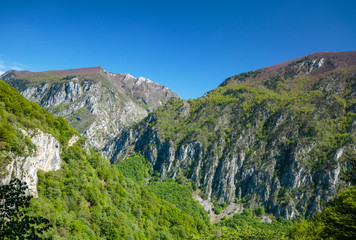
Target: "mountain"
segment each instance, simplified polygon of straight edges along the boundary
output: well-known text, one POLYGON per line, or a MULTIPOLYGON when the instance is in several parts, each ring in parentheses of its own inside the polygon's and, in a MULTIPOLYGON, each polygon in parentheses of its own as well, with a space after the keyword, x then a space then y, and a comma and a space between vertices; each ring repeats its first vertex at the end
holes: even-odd
POLYGON ((0 80, 0 174, 0 186, 9 183, 11 179, 17 178, 27 183, 28 191, 31 195, 37 196, 37 184, 38 180, 37 173, 38 170, 47 171, 54 171, 59 169, 61 165, 60 153, 63 146, 71 145, 79 139, 78 134, 73 128, 69 127, 67 123, 63 118, 54 116, 47 112, 36 104, 27 100, 14 89, 4 82, 0 80))
MULTIPOLYGON (((85 139, 61 117, 50 113, 35 103, 29 101, 14 88, 0 80, 0 238, 9 239, 21 238, 56 239, 322 239, 355 239, 355 195, 355 166, 355 63, 346 59, 354 59, 354 52, 309 55, 297 66, 304 66, 309 62, 317 61, 311 72, 301 69, 294 77, 282 77, 285 67, 266 77, 259 79, 255 71, 235 76, 201 98, 187 101, 172 99, 152 112, 140 122, 124 128, 117 138, 110 141, 104 149, 111 157, 112 164, 96 150, 85 144, 85 139), (328 201, 327 206, 312 219, 294 223, 271 214, 293 218, 312 215, 328 201), (333 66, 321 71, 328 58, 334 59, 333 66), (210 223, 204 208, 210 211, 211 221, 222 220, 214 224, 210 223), (25 185, 19 183, 16 178, 25 181, 25 185), (201 202, 194 201, 192 195, 201 202)), ((289 62, 286 66, 293 66, 297 60, 289 62)))
POLYGON ((26 98, 37 103, 51 112, 62 116, 74 127, 88 139, 89 144, 101 150, 106 143, 120 132, 122 128, 128 126, 141 120, 151 111, 162 105, 168 100, 172 98, 179 98, 179 96, 167 88, 142 77, 136 78, 128 74, 120 74, 110 73, 100 67, 84 68, 41 72, 19 71, 11 70, 0 76, 3 80, 19 90, 26 98))
POLYGON ((220 86, 201 97, 193 100, 172 99, 151 113, 143 120, 125 129, 113 140, 106 145, 104 151, 113 163, 120 162, 135 152, 141 152, 149 161, 160 178, 185 178, 190 180, 199 188, 194 195, 209 211, 223 205, 227 214, 238 212, 242 206, 253 208, 263 206, 267 212, 289 219, 300 217, 312 216, 341 189, 355 183, 356 148, 355 143, 356 111, 356 52, 317 53, 272 66, 234 76, 225 80, 220 86))
POLYGON ((281 218, 270 223, 261 222, 261 213, 254 219, 251 210, 235 216, 233 220, 216 225, 209 223, 207 213, 192 197, 192 186, 189 181, 168 179, 164 182, 151 175, 150 163, 141 155, 136 154, 117 164, 112 164, 98 152, 92 148, 85 146, 84 140, 62 117, 53 115, 33 102, 28 101, 14 88, 0 80, 0 239, 9 239, 207 239, 250 239, 257 235, 261 239, 285 239, 286 234, 292 223, 281 218))

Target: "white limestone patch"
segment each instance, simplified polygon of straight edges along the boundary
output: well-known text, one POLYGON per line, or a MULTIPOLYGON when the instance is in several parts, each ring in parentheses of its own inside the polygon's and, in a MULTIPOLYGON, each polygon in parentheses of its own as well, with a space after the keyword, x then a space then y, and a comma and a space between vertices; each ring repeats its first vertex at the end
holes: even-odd
POLYGON ((36 197, 38 196, 37 189, 37 184, 38 180, 37 173, 38 170, 49 171, 55 171, 61 168, 60 145, 58 141, 51 135, 38 130, 36 132, 25 135, 31 135, 31 140, 36 146, 38 150, 28 157, 18 157, 9 155, 12 161, 7 167, 8 175, 1 180, 1 184, 8 184, 12 178, 17 178, 27 183, 28 187, 28 193, 36 197))
POLYGON ((272 221, 269 216, 265 216, 261 219, 261 223, 262 222, 270 223, 271 225, 272 221))
POLYGON ((198 190, 194 192, 193 191, 193 196, 194 200, 198 201, 202 207, 203 207, 205 211, 210 212, 208 211, 212 211, 213 207, 213 204, 209 201, 211 200, 205 199, 204 199, 199 195, 200 193, 200 189, 198 190))
POLYGON ((68 146, 72 146, 79 140, 79 136, 77 135, 73 135, 69 141, 68 142, 68 146))

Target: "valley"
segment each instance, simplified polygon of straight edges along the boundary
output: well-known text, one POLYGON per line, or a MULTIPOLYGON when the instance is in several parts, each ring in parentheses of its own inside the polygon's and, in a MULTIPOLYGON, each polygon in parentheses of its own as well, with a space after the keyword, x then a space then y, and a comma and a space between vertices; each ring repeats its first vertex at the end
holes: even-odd
MULTIPOLYGON (((143 77, 136 78, 128 74, 111 73, 99 67, 37 72, 11 70, 0 76, 0 134, 1 186, 7 186, 11 179, 17 178, 25 182, 28 187, 26 191, 32 198, 26 207, 17 211, 25 216, 36 219, 45 218, 44 223, 31 223, 34 229, 25 229, 25 234, 38 236, 43 239, 353 239, 355 230, 355 199, 356 134, 356 52, 315 53, 276 65, 232 76, 221 83, 218 87, 195 99, 184 100, 168 88, 143 77), (341 234, 339 228, 346 229, 341 234)), ((24 218, 13 217, 6 220, 0 216, 3 235, 14 224, 24 218)))

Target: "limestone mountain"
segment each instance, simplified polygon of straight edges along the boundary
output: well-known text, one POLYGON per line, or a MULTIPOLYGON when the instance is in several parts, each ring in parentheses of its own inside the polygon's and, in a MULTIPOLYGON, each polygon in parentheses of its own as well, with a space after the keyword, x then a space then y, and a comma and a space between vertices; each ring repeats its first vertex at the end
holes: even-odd
POLYGON ((192 183, 183 179, 162 181, 158 178, 151 176, 152 171, 148 162, 142 155, 136 154, 117 164, 112 164, 96 150, 86 147, 82 137, 61 117, 50 113, 35 103, 29 101, 14 88, 0 80, 0 239, 7 239, 198 239, 210 240, 217 239, 250 239, 257 235, 262 239, 284 239, 293 222, 282 219, 274 220, 270 223, 260 222, 264 211, 255 211, 254 216, 251 209, 245 209, 245 213, 236 215, 229 221, 222 221, 219 225, 209 223, 207 212, 192 198, 192 183))
POLYGON ((160 198, 144 186, 136 184, 121 173, 116 165, 110 164, 109 160, 103 157, 95 149, 83 147, 83 138, 61 117, 50 113, 35 103, 27 100, 14 88, 0 79, 0 214, 0 239, 197 239, 201 236, 209 235, 210 224, 200 218, 191 216, 168 202, 160 198), (22 180, 25 184, 20 184, 22 180))
POLYGON ((310 216, 318 212, 325 203, 341 189, 355 183, 356 148, 355 144, 356 112, 356 52, 338 52, 336 53, 317 53, 272 66, 234 76, 224 81, 219 87, 196 99, 186 101, 175 98, 151 113, 142 121, 122 131, 115 139, 108 143, 104 150, 113 162, 121 161, 134 152, 141 152, 150 162, 161 178, 171 178, 184 177, 191 180, 199 187, 202 201, 210 200, 216 203, 226 203, 232 212, 241 205, 252 207, 264 206, 267 211, 289 219, 299 216, 310 216))
POLYGON ((99 149, 103 148, 107 142, 119 133, 122 128, 137 122, 147 116, 148 112, 153 110, 160 106, 171 98, 179 98, 179 96, 167 88, 142 77, 136 78, 128 74, 121 74, 109 73, 101 67, 86 68, 39 72, 21 71, 12 70, 3 74, 0 78, 19 90, 26 98, 37 103, 51 112, 64 117, 73 126, 88 139, 89 144, 99 149))
POLYGON ((8 184, 12 178, 17 178, 27 183, 28 191, 32 196, 37 196, 37 187, 38 179, 37 174, 38 170, 46 171, 53 171, 58 170, 61 166, 60 154, 63 148, 71 145, 79 139, 79 135, 73 128, 68 126, 67 122, 62 118, 49 113, 44 109, 32 102, 30 102, 17 92, 17 90, 0 80, 0 185, 8 184))

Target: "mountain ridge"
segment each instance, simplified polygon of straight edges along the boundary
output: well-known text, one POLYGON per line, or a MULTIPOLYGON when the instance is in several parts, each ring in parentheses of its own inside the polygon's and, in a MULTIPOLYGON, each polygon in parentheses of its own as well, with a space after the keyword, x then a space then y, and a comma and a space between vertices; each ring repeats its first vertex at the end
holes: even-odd
POLYGON ((100 67, 58 70, 40 72, 20 71, 8 71, 1 76, 7 83, 16 88, 28 99, 34 101, 54 113, 65 117, 69 122, 73 126, 88 138, 89 143, 98 149, 102 149, 108 140, 119 133, 122 128, 143 119, 148 113, 164 103, 171 98, 179 98, 179 96, 166 87, 163 86, 141 77, 135 78, 128 74, 120 74, 110 73, 100 67))
MULTIPOLYGON (((280 74, 286 75, 287 78, 286 79, 295 77, 298 73, 294 75, 288 76, 285 69, 298 63, 302 64, 300 67, 304 64, 308 65, 309 68, 307 72, 310 76, 316 75, 321 73, 321 71, 325 73, 337 67, 343 67, 352 66, 356 64, 356 51, 346 51, 342 52, 317 52, 309 54, 305 56, 300 57, 280 63, 265 67, 255 70, 239 74, 228 78, 218 86, 224 86, 228 84, 231 84, 240 79, 244 82, 248 80, 254 79, 259 80, 265 80, 273 75, 280 74), (319 66, 320 62, 312 62, 317 59, 320 61, 322 59, 330 59, 326 62, 321 62, 321 66, 319 66), (251 73, 253 77, 249 76, 246 76, 247 73, 251 73)), ((290 69, 291 71, 296 69, 290 69)))

